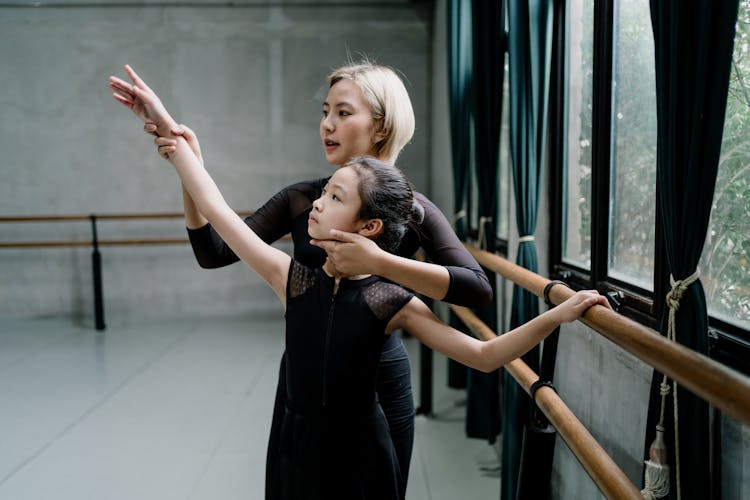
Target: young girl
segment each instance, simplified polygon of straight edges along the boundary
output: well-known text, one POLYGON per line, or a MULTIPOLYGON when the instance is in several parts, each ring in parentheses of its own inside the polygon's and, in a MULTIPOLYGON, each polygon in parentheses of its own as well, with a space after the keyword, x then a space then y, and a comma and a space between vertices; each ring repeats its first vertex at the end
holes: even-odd
MULTIPOLYGON (((333 240, 317 240, 314 247, 307 232, 308 215, 328 178, 294 183, 280 191, 244 221, 266 243, 272 243, 291 233, 295 260, 311 267, 321 266, 328 257, 337 270, 350 274, 375 274, 434 299, 468 307, 484 307, 491 300, 492 290, 485 274, 457 237, 443 213, 421 193, 415 192, 415 197, 424 208, 424 220, 409 227, 401 243, 393 253, 385 252, 370 240, 354 233, 336 232, 333 240), (411 258, 420 247, 432 263, 419 262, 411 258)), ((319 129, 321 145, 326 161, 339 168, 355 156, 370 155, 392 165, 403 148, 412 138, 415 122, 411 101, 403 83, 396 73, 387 67, 365 62, 340 67, 331 72, 327 81, 329 89, 323 106, 319 129)), ((378 400, 386 416, 402 475, 401 489, 405 492, 414 437, 414 408, 409 360, 399 335, 391 335, 384 344, 378 368, 378 400)), ((184 192, 186 223, 191 244, 200 266, 211 269, 229 265, 239 260, 195 206, 189 194, 184 192)), ((285 357, 282 358, 269 440, 266 468, 266 500, 277 500, 280 485, 278 469, 281 424, 286 405, 285 357)), ((143 114, 144 108, 128 83, 114 77, 110 83, 118 99, 147 123, 143 128, 149 133, 156 132, 156 126, 143 114)), ((178 128, 200 160, 201 154, 197 137, 185 126, 178 128)), ((156 143, 161 154, 175 151, 175 139, 157 136, 156 143)), ((167 127, 162 134, 172 135, 167 127)))
MULTIPOLYGON (((227 205, 219 190, 185 140, 178 138, 169 158, 198 208, 239 258, 259 274, 277 294, 286 310, 286 408, 281 431, 281 499, 401 499, 400 472, 388 433, 388 425, 375 399, 376 376, 379 356, 387 336, 396 329, 404 329, 434 349, 478 370, 491 371, 529 350, 561 323, 574 320, 593 304, 607 305, 606 299, 593 291, 578 293, 564 303, 520 327, 488 342, 480 342, 440 322, 423 302, 399 286, 372 275, 342 275, 327 259, 321 268, 307 267, 262 241, 227 205)), ((373 240, 386 251, 396 249, 409 224, 419 223, 422 208, 415 202, 410 185, 399 170, 369 157, 353 159, 331 177, 307 220, 309 236, 325 241, 335 227, 373 240)), ((133 90, 157 125, 170 123, 169 116, 154 93, 136 78, 133 90)))

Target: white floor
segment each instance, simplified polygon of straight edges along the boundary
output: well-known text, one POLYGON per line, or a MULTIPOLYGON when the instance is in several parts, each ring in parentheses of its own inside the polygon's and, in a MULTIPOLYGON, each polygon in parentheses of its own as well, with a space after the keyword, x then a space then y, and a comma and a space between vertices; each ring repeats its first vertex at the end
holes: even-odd
MULTIPOLYGON (((266 442, 283 341, 281 318, 231 318, 133 319, 111 322, 105 332, 97 332, 89 325, 76 325, 70 319, 0 320, 0 500, 209 500, 262 499, 266 442)), ((463 392, 445 388, 445 359, 435 355, 434 416, 417 418, 417 431, 407 498, 413 500, 499 499, 499 474, 496 446, 463 437, 463 392)), ((414 376, 419 373, 418 343, 407 337, 414 376)))

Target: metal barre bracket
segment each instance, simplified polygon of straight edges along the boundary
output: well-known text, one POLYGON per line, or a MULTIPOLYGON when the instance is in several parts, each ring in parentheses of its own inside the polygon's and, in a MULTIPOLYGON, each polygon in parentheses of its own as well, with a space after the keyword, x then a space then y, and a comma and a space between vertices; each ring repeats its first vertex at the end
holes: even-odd
POLYGON ((551 280, 545 285, 543 292, 543 297, 544 301, 547 305, 551 307, 555 307, 555 304, 552 303, 549 296, 551 289, 554 285, 563 285, 568 287, 567 283, 559 280, 551 280))

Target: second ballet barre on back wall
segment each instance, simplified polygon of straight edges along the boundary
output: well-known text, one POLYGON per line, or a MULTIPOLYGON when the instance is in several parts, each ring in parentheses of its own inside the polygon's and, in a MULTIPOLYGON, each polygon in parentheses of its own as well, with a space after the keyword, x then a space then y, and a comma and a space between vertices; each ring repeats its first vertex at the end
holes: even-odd
MULTIPOLYGON (((99 247, 110 246, 143 246, 185 244, 189 242, 187 238, 156 238, 124 239, 98 239, 97 222, 102 221, 162 220, 183 218, 185 214, 178 212, 169 213, 131 213, 109 214, 69 215, 45 215, 0 217, 0 223, 37 223, 50 222, 55 223, 78 222, 91 222, 91 240, 51 240, 29 241, 0 241, 0 248, 47 248, 92 247, 92 267, 95 326, 97 330, 105 330, 101 261, 99 247)), ((242 216, 247 216, 253 212, 238 212, 242 216)))

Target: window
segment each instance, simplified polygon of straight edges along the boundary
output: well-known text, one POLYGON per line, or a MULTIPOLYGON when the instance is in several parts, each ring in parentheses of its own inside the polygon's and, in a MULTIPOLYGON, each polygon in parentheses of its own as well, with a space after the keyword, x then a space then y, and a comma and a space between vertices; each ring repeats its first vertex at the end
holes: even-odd
POLYGON ((730 323, 745 329, 750 329, 750 239, 750 11, 750 0, 744 0, 739 4, 738 20, 732 62, 721 153, 710 222, 699 268, 710 314, 725 322, 730 323))
POLYGON ((593 0, 573 0, 566 5, 565 93, 562 98, 564 119, 562 197, 562 239, 560 260, 565 264, 591 274, 594 281, 608 280, 631 285, 639 291, 654 291, 655 238, 656 112, 654 52, 648 0, 600 2, 598 7, 593 0), (608 30, 595 30, 595 26, 606 24, 604 18, 612 16, 608 30))
MULTIPOLYGON (((656 205, 656 146, 657 132, 653 33, 648 0, 571 0, 565 3, 556 22, 565 35, 554 39, 565 46, 553 50, 555 62, 563 71, 551 85, 551 112, 561 117, 551 129, 553 146, 551 159, 552 205, 557 222, 552 224, 551 257, 556 276, 579 287, 593 287, 618 294, 622 307, 621 312, 656 329, 669 285, 662 270, 666 264, 658 236, 656 205)), ((750 158, 750 0, 740 0, 721 155, 710 223, 699 268, 710 314, 716 355, 727 355, 735 360, 750 359, 750 158)))
POLYGON ((593 0, 574 0, 569 3, 568 13, 566 70, 568 81, 565 98, 567 109, 566 118, 567 138, 565 158, 565 172, 563 180, 564 199, 562 257, 565 262, 590 271, 591 261, 591 178, 592 158, 591 154, 592 138, 593 26, 593 17, 594 5, 593 0))
POLYGON ((654 47, 648 0, 629 0, 615 3, 614 29, 613 100, 611 123, 611 165, 609 247, 608 274, 617 279, 653 292, 654 267, 656 159, 656 147, 657 133, 654 47))

